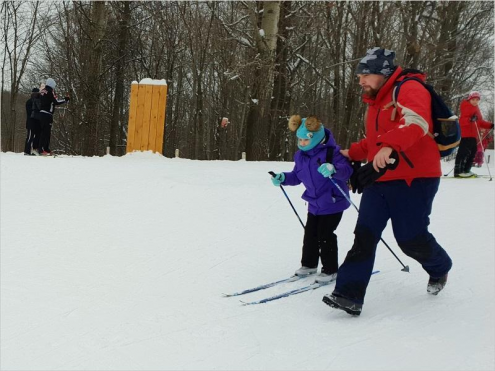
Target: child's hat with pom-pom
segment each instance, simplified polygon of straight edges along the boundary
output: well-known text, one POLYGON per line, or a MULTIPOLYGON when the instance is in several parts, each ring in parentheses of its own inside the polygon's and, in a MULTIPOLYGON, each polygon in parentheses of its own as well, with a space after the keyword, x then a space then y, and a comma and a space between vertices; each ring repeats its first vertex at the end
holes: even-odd
POLYGON ((303 150, 308 150, 313 148, 323 140, 325 136, 324 128, 322 123, 317 117, 313 115, 303 118, 299 115, 293 115, 289 118, 289 122, 288 126, 291 131, 296 132, 296 136, 301 139, 309 139, 310 143, 305 146, 300 146, 298 143, 298 147, 303 150))

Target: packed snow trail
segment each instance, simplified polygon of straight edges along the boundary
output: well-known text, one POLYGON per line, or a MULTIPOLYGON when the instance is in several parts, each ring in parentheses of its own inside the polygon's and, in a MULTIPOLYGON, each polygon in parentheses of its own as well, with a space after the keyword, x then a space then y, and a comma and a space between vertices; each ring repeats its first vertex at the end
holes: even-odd
MULTIPOLYGON (((196 161, 164 158, 150 153, 137 153, 121 157, 59 157, 52 159, 0 153, 1 238, 0 281, 1 370, 247 370, 492 370, 494 366, 494 218, 494 183, 485 179, 441 181, 431 217, 431 232, 454 260, 447 287, 436 297, 426 293, 427 275, 419 265, 400 252, 389 225, 382 236, 411 271, 407 274, 385 246, 379 245, 374 269, 382 271, 371 280, 361 316, 357 319, 322 303, 323 295, 331 292, 331 286, 263 305, 241 306, 236 298, 226 299, 219 295, 291 275, 300 265, 303 230, 280 190, 272 185, 267 171, 291 171, 293 163, 229 161, 196 161)), ((346 211, 338 230, 340 263, 351 246, 357 214, 352 208, 346 211)), ((300 198, 304 187, 284 187, 303 221, 307 207, 300 198)), ((278 292, 276 287, 250 294, 249 299, 258 300, 278 292)), ((453 167, 452 163, 442 163, 444 174, 453 167)), ((359 206, 359 195, 351 194, 352 200, 359 206)), ((472 170, 487 175, 486 167, 472 170)))

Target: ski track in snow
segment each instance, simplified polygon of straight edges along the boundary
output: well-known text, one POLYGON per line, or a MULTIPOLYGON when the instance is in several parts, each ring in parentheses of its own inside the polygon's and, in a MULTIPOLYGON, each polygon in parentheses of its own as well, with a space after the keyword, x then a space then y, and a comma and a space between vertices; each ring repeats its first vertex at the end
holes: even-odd
MULTIPOLYGON (((1 153, 1 261, 1 361, 1 370, 247 370, 491 370, 495 367, 494 334, 494 182, 485 178, 442 181, 433 207, 431 231, 451 256, 454 264, 446 288, 436 297, 426 294, 427 273, 398 249, 389 224, 382 237, 412 272, 406 274, 383 244, 379 244, 374 268, 381 273, 372 276, 361 317, 355 318, 326 306, 321 300, 333 285, 265 304, 243 307, 238 300, 254 301, 310 283, 310 278, 238 297, 224 298, 220 294, 234 292, 288 277, 299 267, 303 230, 281 191, 272 185, 267 171, 291 171, 293 163, 229 161, 200 161, 169 159, 150 153, 134 153, 127 156, 34 158, 12 153, 1 153)), ((350 207, 338 228, 340 263, 352 245, 356 211, 350 207)), ((307 208, 300 198, 304 187, 284 187, 304 222, 307 208)), ((442 162, 443 174, 452 168, 454 162, 442 162)), ((488 175, 486 166, 473 171, 488 175)), ((358 206, 360 195, 350 195, 358 206)))

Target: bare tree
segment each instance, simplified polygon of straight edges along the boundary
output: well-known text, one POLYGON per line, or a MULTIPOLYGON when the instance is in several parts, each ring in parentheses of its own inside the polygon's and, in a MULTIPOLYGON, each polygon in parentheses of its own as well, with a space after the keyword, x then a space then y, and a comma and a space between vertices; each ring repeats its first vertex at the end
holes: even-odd
POLYGON ((78 3, 76 9, 80 16, 81 26, 85 31, 82 41, 81 57, 82 75, 82 86, 81 97, 85 102, 86 108, 81 127, 82 148, 81 153, 84 155, 93 155, 97 153, 103 126, 101 122, 102 118, 100 107, 100 102, 103 94, 101 81, 103 72, 102 65, 103 52, 105 29, 107 22, 107 11, 105 1, 96 1, 88 4, 78 3))
POLYGON ((39 33, 37 29, 37 15, 39 6, 39 2, 29 3, 11 1, 1 3, 1 11, 3 20, 2 29, 2 38, 4 42, 4 53, 2 69, 2 150, 11 151, 15 151, 16 147, 17 101, 22 80, 26 71, 27 64, 31 55, 33 45, 39 37, 39 33), (6 63, 8 61, 10 89, 9 115, 7 116, 3 110, 3 93, 5 90, 5 75, 6 63))
MULTIPOLYGON (((287 116, 294 113, 305 115, 317 114, 333 133, 338 143, 344 147, 364 135, 362 122, 365 108, 355 76, 355 66, 367 49, 376 46, 395 50, 399 66, 424 70, 430 82, 454 108, 470 89, 493 91, 493 1, 405 1, 397 2, 375 1, 314 1, 128 2, 67 2, 47 3, 50 11, 27 12, 37 6, 42 9, 44 2, 2 2, 2 40, 7 40, 2 51, 2 149, 21 147, 23 138, 12 130, 11 111, 20 105, 11 103, 14 91, 22 92, 22 87, 49 77, 56 78, 58 92, 71 91, 70 107, 56 114, 52 137, 54 148, 67 153, 91 155, 103 154, 107 145, 113 154, 121 154, 126 134, 130 83, 146 77, 168 80, 168 93, 163 153, 172 158, 177 147, 182 157, 208 159, 240 159, 240 151, 247 151, 249 160, 290 160, 297 149, 295 137, 286 130, 287 116), (18 58, 17 89, 11 86, 10 54, 15 39, 12 8, 26 17, 17 17, 18 29, 33 30, 38 37, 28 58, 21 78, 22 58, 18 58), (229 125, 220 127, 222 117, 228 117, 229 125), (32 27, 33 16, 42 26, 32 27)), ((17 37, 18 41, 30 32, 21 33, 17 37)))
POLYGON ((273 89, 275 65, 275 54, 277 43, 278 26, 280 11, 280 1, 269 1, 261 3, 258 1, 256 9, 251 9, 252 24, 258 25, 258 15, 262 7, 263 13, 260 26, 255 28, 254 32, 254 36, 256 40, 257 53, 256 57, 257 63, 254 80, 252 84, 251 95, 251 101, 252 101, 247 119, 247 127, 246 150, 248 160, 260 160, 268 158, 268 112, 270 108, 273 89))
POLYGON ((117 37, 118 41, 117 54, 115 64, 115 89, 112 113, 110 124, 110 138, 109 142, 110 152, 113 156, 119 154, 117 145, 120 143, 120 133, 122 132, 123 120, 124 97, 125 71, 125 64, 128 52, 127 50, 128 44, 129 26, 131 18, 131 14, 132 10, 130 2, 113 2, 111 4, 118 20, 119 27, 117 37))

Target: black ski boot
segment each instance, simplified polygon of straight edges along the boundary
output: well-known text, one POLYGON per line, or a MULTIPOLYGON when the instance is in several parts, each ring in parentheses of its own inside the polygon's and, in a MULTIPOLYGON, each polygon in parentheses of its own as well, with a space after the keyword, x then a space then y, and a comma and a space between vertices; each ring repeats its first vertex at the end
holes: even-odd
POLYGON ((338 309, 343 310, 349 314, 355 316, 360 316, 362 309, 362 305, 354 302, 335 293, 331 293, 333 294, 328 294, 323 297, 323 302, 328 305, 334 308, 338 309))
POLYGON ((447 280, 448 274, 445 274, 445 275, 439 278, 434 278, 430 276, 427 287, 427 291, 429 294, 436 295, 445 287, 447 280))

